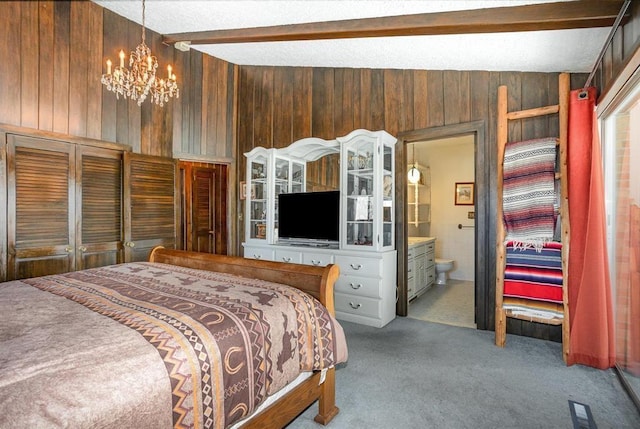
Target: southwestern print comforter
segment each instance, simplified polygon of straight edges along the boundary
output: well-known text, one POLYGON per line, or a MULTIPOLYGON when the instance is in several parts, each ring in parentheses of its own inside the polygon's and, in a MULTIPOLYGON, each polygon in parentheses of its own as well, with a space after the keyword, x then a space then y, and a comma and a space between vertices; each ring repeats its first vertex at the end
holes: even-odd
POLYGON ((282 388, 302 371, 321 370, 346 360, 346 344, 342 328, 317 300, 289 286, 230 275, 155 263, 129 263, 57 275, 0 283, 0 427, 49 427, 224 428, 251 414, 266 397, 282 388))

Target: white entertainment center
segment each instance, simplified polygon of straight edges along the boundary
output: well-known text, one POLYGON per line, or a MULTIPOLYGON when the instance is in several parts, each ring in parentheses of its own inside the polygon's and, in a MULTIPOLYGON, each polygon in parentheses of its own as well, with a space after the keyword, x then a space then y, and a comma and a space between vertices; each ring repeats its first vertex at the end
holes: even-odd
MULTIPOLYGON (((333 140, 308 138, 296 141, 287 147, 278 149, 257 147, 245 154, 247 160, 244 257, 249 258, 315 265, 337 264, 340 268, 340 276, 335 287, 336 318, 343 320, 381 328, 395 318, 397 287, 396 275, 397 265, 394 231, 395 192, 394 187, 394 146, 397 139, 384 131, 371 131, 360 129, 333 140), (306 193, 306 162, 317 160, 324 156, 340 153, 339 213, 335 215, 339 222, 339 233, 333 241, 303 237, 292 237, 286 242, 277 234, 280 226, 285 231, 285 225, 280 225, 278 217, 278 195, 288 193, 306 193)), ((325 226, 308 224, 309 236, 323 232, 325 226)), ((304 207, 300 207, 300 221, 304 222, 304 207)), ((334 214, 326 214, 329 219, 334 214)))

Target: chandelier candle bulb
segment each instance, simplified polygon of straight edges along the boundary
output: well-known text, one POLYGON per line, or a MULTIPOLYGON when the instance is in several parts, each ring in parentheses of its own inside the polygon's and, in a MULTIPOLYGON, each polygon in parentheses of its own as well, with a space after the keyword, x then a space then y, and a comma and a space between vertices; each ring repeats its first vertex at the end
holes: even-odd
POLYGON ((107 74, 111 75, 111 69, 112 63, 110 59, 108 59, 107 62, 107 74))
POLYGON ((124 62, 125 54, 123 50, 121 50, 119 54, 120 62, 120 68, 123 68, 124 66, 124 62))
POLYGON ((170 65, 167 66, 168 74, 168 79, 171 80, 172 78, 172 66, 170 65))

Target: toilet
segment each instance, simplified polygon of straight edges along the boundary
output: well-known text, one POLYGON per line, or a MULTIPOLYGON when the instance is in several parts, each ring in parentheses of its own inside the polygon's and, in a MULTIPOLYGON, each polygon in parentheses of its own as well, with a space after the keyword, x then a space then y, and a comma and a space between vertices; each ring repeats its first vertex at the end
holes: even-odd
POLYGON ((453 267, 454 261, 451 259, 445 259, 435 258, 437 279, 436 277, 436 284, 443 285, 447 284, 447 274, 453 267))

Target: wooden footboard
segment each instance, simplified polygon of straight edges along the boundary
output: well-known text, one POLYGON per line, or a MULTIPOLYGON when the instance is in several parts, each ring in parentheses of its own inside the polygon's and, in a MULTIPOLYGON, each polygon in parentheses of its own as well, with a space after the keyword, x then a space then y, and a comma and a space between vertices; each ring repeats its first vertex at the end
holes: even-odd
MULTIPOLYGON (((239 257, 166 249, 160 246, 152 250, 149 261, 217 272, 221 272, 286 284, 304 291, 317 298, 334 316, 335 314, 333 285, 339 276, 339 266, 331 264, 324 267, 250 259, 239 257)), ((320 373, 316 373, 244 424, 241 428, 281 428, 295 418, 314 402, 318 400, 319 413, 315 418, 316 422, 326 425, 339 411, 335 404, 335 367, 327 371, 325 381, 320 385, 320 373)))

